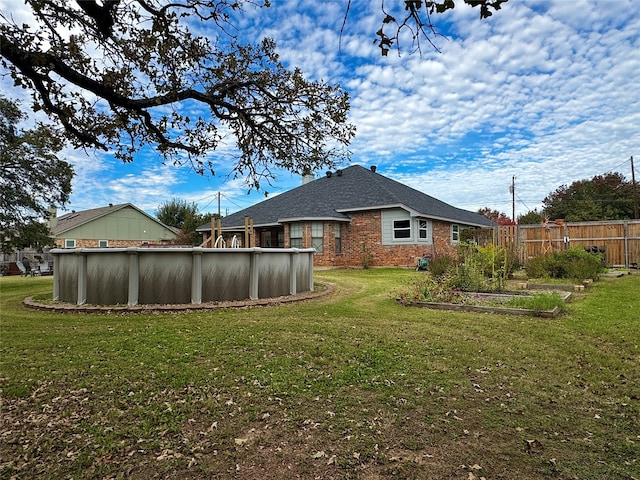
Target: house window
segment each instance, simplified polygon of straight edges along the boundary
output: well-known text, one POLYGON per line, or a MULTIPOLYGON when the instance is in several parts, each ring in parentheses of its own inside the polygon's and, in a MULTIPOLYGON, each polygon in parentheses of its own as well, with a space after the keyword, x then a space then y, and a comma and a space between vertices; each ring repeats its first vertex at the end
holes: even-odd
POLYGON ((290 248, 302 248, 302 241, 303 237, 302 230, 302 224, 298 223, 294 223, 290 225, 290 248))
POLYGON ((426 242, 431 242, 431 226, 429 221, 425 219, 418 219, 418 233, 419 241, 426 242))
POLYGON ((393 220, 393 238, 397 240, 400 239, 406 239, 411 238, 411 220, 393 220))
POLYGON ((76 243, 75 239, 66 239, 65 242, 65 248, 74 248, 76 247, 76 243))
POLYGON ((460 226, 456 224, 452 224, 451 227, 451 242, 453 243, 457 243, 459 242, 460 234, 460 226))
POLYGON ((335 246, 335 253, 337 254, 341 254, 342 252, 341 235, 341 224, 337 223, 334 224, 335 246))
POLYGON ((98 245, 99 248, 107 248, 108 246, 108 240, 99 240, 98 245))
POLYGON ((271 231, 265 231, 261 232, 261 247, 268 248, 272 246, 271 242, 272 238, 271 231))
POLYGON ((323 222, 313 222, 311 226, 312 228, 312 247, 315 248, 318 253, 323 253, 324 249, 324 237, 323 222))

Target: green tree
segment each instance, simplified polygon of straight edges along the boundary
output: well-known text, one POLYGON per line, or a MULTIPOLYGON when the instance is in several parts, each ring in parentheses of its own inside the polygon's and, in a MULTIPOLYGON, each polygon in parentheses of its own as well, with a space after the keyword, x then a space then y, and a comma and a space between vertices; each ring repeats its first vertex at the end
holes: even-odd
POLYGON ((525 214, 518 217, 518 224, 524 225, 525 224, 541 224, 544 220, 544 215, 535 209, 530 211, 525 214))
POLYGON ((190 218, 196 217, 198 208, 196 203, 190 203, 184 200, 174 198, 170 201, 164 203, 155 211, 156 218, 166 225, 178 228, 182 228, 183 224, 190 218))
POLYGON ((25 117, 16 103, 1 96, 0 97, 0 239, 3 253, 9 253, 24 246, 44 247, 51 244, 48 227, 43 221, 48 216, 51 206, 64 206, 69 200, 73 170, 69 164, 56 156, 62 145, 61 141, 48 127, 40 125, 28 130, 19 130, 18 125, 25 117))
POLYGON ((573 182, 570 186, 562 185, 543 200, 543 215, 551 219, 563 219, 567 221, 591 221, 633 219, 633 192, 631 182, 627 182, 622 174, 609 172, 603 175, 597 175, 592 178, 573 182))
POLYGON ((197 227, 211 221, 212 216, 216 218, 218 214, 214 215, 207 213, 199 214, 197 204, 174 198, 170 201, 163 203, 155 212, 156 218, 166 225, 180 229, 182 233, 180 239, 181 243, 192 245, 198 245, 202 243, 202 235, 196 232, 197 227))
POLYGON ((66 2, 57 0, 26 0, 34 19, 31 24, 15 23, 10 11, 0 12, 0 53, 5 67, 17 85, 31 91, 34 111, 41 110, 63 127, 67 137, 75 146, 112 150, 116 156, 126 162, 133 160, 135 152, 145 146, 155 147, 164 161, 191 165, 197 173, 213 173, 211 155, 232 132, 238 153, 228 158, 236 175, 245 175, 250 186, 259 188, 260 180, 273 178, 273 167, 284 168, 297 173, 326 167, 349 157, 348 146, 356 128, 347 122, 349 95, 338 86, 306 80, 299 69, 288 70, 280 63, 272 40, 266 38, 258 45, 243 45, 230 33, 235 29, 233 18, 248 4, 269 7, 268 0, 196 0, 185 2, 166 2, 159 0, 114 0, 66 2))

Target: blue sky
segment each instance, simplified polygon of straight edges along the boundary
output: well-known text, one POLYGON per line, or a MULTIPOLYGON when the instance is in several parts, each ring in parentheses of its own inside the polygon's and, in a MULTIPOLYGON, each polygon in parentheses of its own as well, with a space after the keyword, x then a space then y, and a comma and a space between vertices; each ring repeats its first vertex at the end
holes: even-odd
MULTIPOLYGON (((394 49, 384 58, 373 41, 381 20, 380 0, 353 0, 340 48, 340 32, 347 1, 273 0, 271 9, 249 9, 236 19, 239 30, 251 42, 268 35, 276 40, 281 59, 287 66, 301 68, 308 78, 341 84, 351 94, 351 121, 358 129, 350 148, 354 164, 378 166, 378 172, 458 207, 472 210, 487 207, 511 214, 511 180, 515 176, 516 216, 539 207, 545 196, 563 184, 615 170, 631 178, 630 156, 636 159, 636 179, 640 178, 640 3, 636 0, 565 0, 547 1, 511 0, 489 19, 479 20, 479 11, 461 4, 448 14, 434 16, 434 24, 447 36, 435 39, 440 54, 423 42, 422 54, 412 53, 407 41, 399 55, 394 49)), ((132 164, 123 164, 107 153, 65 150, 63 155, 77 170, 69 209, 79 210, 129 201, 152 214, 163 203, 177 197, 198 204, 202 212, 215 212, 220 191, 222 214, 235 212, 265 198, 263 192, 248 193, 242 179, 228 178, 229 167, 222 154, 212 154, 216 177, 200 177, 188 169, 162 165, 152 151, 142 151, 132 164)), ((299 185, 302 179, 283 170, 277 181, 266 189, 272 196, 299 185)), ((0 0, 0 10, 19 16, 24 4, 15 0, 0 0)), ((21 96, 4 77, 0 81, 4 94, 17 99, 21 96)), ((386 0, 386 9, 404 2, 386 0)))

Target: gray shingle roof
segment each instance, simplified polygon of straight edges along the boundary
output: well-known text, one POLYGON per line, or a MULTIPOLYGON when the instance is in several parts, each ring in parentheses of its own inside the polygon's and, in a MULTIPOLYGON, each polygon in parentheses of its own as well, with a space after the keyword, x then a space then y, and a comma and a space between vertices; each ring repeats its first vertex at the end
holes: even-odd
MULTIPOLYGON (((358 165, 354 165, 321 178, 312 181, 223 218, 222 225, 224 229, 243 228, 245 216, 252 217, 255 226, 274 225, 282 221, 309 220, 349 220, 349 212, 392 207, 403 207, 418 216, 472 226, 489 227, 494 223, 480 214, 457 208, 371 170, 358 165)), ((198 227, 199 231, 210 231, 210 224, 198 227)))

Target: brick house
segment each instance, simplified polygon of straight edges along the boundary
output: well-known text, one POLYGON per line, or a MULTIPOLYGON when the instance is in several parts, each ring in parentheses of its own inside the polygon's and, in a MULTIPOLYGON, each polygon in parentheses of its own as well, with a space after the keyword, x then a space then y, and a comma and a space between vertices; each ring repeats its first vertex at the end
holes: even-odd
MULTIPOLYGON (((419 257, 428 254, 434 256, 453 255, 462 230, 468 228, 490 228, 495 224, 480 214, 454 207, 412 188, 377 173, 374 166, 369 169, 357 165, 328 173, 322 178, 305 181, 298 187, 223 218, 221 222, 222 233, 228 247, 233 236, 240 240, 241 246, 315 248, 314 265, 327 267, 392 266, 414 266, 419 257)), ((211 223, 196 229, 203 234, 206 245, 211 243, 211 223)))
POLYGON ((177 238, 179 231, 162 223, 130 203, 126 203, 79 211, 73 211, 58 217, 54 217, 49 220, 49 227, 56 246, 60 248, 100 248, 174 244, 177 238))

